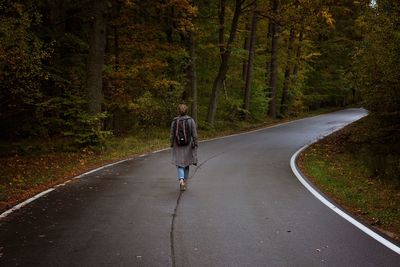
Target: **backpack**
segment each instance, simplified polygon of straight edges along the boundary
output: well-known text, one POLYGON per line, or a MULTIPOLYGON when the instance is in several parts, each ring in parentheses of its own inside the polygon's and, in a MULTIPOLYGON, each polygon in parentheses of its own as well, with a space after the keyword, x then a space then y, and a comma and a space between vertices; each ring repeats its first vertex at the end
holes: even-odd
POLYGON ((174 134, 176 142, 178 146, 184 146, 189 145, 191 138, 191 129, 188 120, 190 119, 176 119, 174 125, 174 134))

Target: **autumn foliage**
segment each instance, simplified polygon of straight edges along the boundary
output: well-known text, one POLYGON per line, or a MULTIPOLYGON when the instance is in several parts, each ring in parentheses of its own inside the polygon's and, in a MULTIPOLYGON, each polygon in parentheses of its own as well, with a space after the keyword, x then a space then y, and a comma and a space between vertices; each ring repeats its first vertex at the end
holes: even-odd
POLYGON ((383 115, 388 125, 393 125, 398 115, 397 71, 398 33, 398 4, 392 1, 380 1, 376 6, 367 1, 256 1, 216 1, 162 0, 144 1, 121 0, 49 1, 19 1, 3 1, 0 5, 0 135, 3 140, 33 138, 66 138, 82 146, 100 146, 109 136, 125 134, 149 127, 166 127, 175 115, 175 106, 183 101, 191 106, 192 115, 197 119, 200 127, 207 128, 233 121, 264 119, 267 115, 280 118, 297 115, 304 111, 330 106, 343 106, 360 101, 374 113, 383 115))

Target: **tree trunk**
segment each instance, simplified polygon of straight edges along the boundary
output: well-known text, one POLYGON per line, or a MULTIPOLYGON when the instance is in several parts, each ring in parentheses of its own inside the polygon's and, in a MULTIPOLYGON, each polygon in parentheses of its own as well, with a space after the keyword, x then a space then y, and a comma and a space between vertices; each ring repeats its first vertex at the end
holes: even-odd
POLYGON ((293 77, 294 75, 296 79, 297 77, 301 56, 302 43, 304 36, 304 31, 305 25, 304 18, 302 18, 301 26, 298 40, 298 44, 296 52, 296 62, 294 66, 293 73, 293 77))
POLYGON ((220 0, 219 3, 219 11, 218 15, 219 23, 218 40, 218 44, 220 51, 221 61, 225 50, 225 46, 224 48, 225 43, 224 39, 225 21, 225 0, 220 0))
POLYGON ((222 88, 226 75, 228 68, 229 53, 224 53, 222 56, 222 61, 219 68, 218 73, 213 83, 212 93, 209 105, 207 117, 207 122, 211 125, 215 124, 214 123, 215 115, 217 107, 217 101, 219 94, 221 88, 222 88))
POLYGON ((166 36, 167 42, 170 44, 172 44, 174 40, 173 41, 174 25, 174 21, 173 23, 174 17, 174 8, 170 6, 167 6, 167 7, 164 14, 164 29, 166 36))
MULTIPOLYGON (((119 28, 117 25, 113 26, 114 34, 114 44, 115 62, 115 70, 118 71, 120 66, 120 45, 118 28, 119 28)), ((116 15, 119 19, 120 16, 121 10, 121 3, 119 2, 117 2, 116 11, 116 15)))
MULTIPOLYGON (((249 53, 250 53, 250 38, 251 40, 250 34, 251 30, 250 23, 248 22, 246 22, 245 27, 246 35, 244 40, 244 44, 243 48, 249 53)), ((242 78, 245 82, 246 80, 247 70, 248 62, 248 58, 247 58, 243 60, 242 73, 242 78)), ((250 21, 250 18, 249 19, 250 21)))
POLYGON ((103 84, 102 80, 103 76, 103 71, 106 40, 106 22, 107 0, 97 0, 92 2, 92 17, 93 19, 90 26, 89 37, 89 52, 87 62, 87 80, 86 85, 88 96, 88 109, 90 114, 95 115, 101 112, 101 107, 104 97, 102 89, 103 84))
POLYGON ((255 53, 256 31, 258 18, 257 17, 257 1, 255 1, 253 7, 252 17, 251 28, 250 40, 249 49, 248 63, 247 64, 246 74, 244 102, 244 107, 245 113, 244 117, 246 121, 247 120, 249 116, 250 101, 251 95, 252 76, 253 72, 253 65, 255 54, 255 53))
MULTIPOLYGON (((267 57, 266 61, 265 70, 265 84, 267 89, 265 90, 268 91, 269 89, 269 85, 270 69, 270 65, 271 63, 270 58, 267 57)), ((267 41, 270 40, 272 37, 272 23, 270 19, 268 26, 267 38, 266 51, 267 54, 271 54, 271 50, 270 43, 267 41)))
POLYGON ((55 31, 60 32, 65 32, 66 30, 66 19, 67 13, 66 15, 67 8, 68 6, 64 2, 66 1, 56 0, 52 0, 54 1, 49 1, 45 4, 49 9, 48 19, 50 24, 55 31))
POLYGON ((190 62, 189 63, 187 72, 188 78, 188 84, 190 89, 192 101, 191 106, 191 114, 193 119, 197 122, 198 99, 197 84, 196 60, 195 49, 194 34, 191 30, 187 35, 186 45, 189 52, 189 58, 190 62))
POLYGON ((115 70, 117 71, 119 70, 120 60, 120 54, 119 39, 118 28, 116 27, 114 27, 114 40, 115 58, 115 70))
POLYGON ((234 15, 232 21, 229 39, 226 46, 224 47, 220 65, 218 73, 213 83, 212 93, 209 105, 207 117, 207 121, 210 125, 214 124, 215 115, 217 108, 217 101, 219 93, 227 74, 228 68, 228 64, 231 52, 231 47, 236 37, 237 28, 240 15, 241 11, 241 6, 242 0, 236 0, 234 15))
MULTIPOLYGON (((271 27, 271 33, 272 37, 271 46, 271 53, 270 76, 269 82, 270 94, 270 100, 268 112, 268 115, 273 118, 276 118, 276 97, 277 87, 278 65, 278 50, 279 26, 276 21, 273 20, 271 27)), ((279 5, 279 0, 272 0, 272 5, 274 17, 274 20, 278 19, 277 18, 279 5)))
POLYGON ((285 115, 286 114, 288 109, 289 93, 289 86, 291 70, 292 59, 293 47, 295 36, 295 31, 293 27, 292 27, 290 31, 290 34, 288 44, 287 59, 287 63, 285 69, 284 79, 283 90, 280 109, 280 114, 285 115))

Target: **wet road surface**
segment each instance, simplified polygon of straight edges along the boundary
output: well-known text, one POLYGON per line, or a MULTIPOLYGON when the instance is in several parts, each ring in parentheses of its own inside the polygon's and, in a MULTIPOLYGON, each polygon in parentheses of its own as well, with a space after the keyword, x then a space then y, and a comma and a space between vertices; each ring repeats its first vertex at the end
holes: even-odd
POLYGON ((361 109, 348 109, 249 133, 200 143, 199 152, 199 166, 192 169, 187 192, 180 194, 174 166, 170 164, 170 151, 166 150, 128 161, 97 171, 57 189, 8 216, 0 222, 0 266, 400 266, 400 256, 379 243, 343 219, 321 203, 302 186, 290 169, 289 160, 300 147, 365 115, 365 111, 361 109))

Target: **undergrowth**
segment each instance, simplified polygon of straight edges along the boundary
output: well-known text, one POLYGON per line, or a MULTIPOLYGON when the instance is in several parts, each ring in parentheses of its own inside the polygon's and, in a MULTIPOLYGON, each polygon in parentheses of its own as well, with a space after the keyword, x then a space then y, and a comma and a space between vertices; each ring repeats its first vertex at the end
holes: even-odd
POLYGON ((367 117, 353 124, 313 145, 304 152, 300 158, 300 164, 303 170, 320 189, 333 199, 366 222, 384 231, 396 239, 400 238, 400 182, 399 171, 398 139, 387 136, 387 131, 383 129, 376 129, 376 123, 375 118, 367 117))

